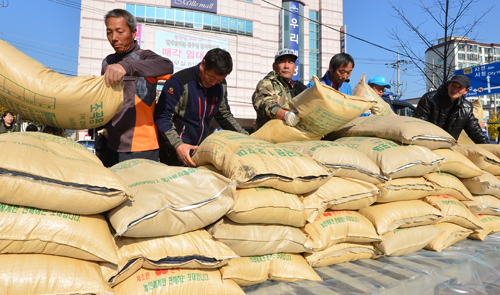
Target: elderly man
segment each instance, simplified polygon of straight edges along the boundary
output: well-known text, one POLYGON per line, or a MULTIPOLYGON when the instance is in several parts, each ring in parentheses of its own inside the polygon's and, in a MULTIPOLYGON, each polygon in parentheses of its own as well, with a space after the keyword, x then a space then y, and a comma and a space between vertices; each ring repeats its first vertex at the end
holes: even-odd
POLYGON ((275 56, 275 60, 272 66, 273 70, 266 75, 263 79, 259 81, 253 94, 252 98, 253 106, 257 113, 257 117, 255 125, 256 131, 271 119, 279 119, 285 121, 286 125, 294 126, 298 124, 299 120, 298 113, 294 110, 290 110, 289 101, 294 97, 306 89, 305 85, 299 81, 292 80, 295 70, 295 64, 298 57, 293 50, 287 49, 282 49, 277 52, 275 56))
MULTIPOLYGON (((354 60, 349 54, 345 53, 339 53, 332 57, 329 64, 329 68, 325 74, 320 80, 322 84, 325 84, 344 94, 352 95, 352 89, 349 83, 349 78, 355 65, 354 60)), ((314 81, 312 81, 306 86, 309 87, 314 86, 314 81)))
POLYGON ((371 78, 370 78, 367 83, 380 97, 382 97, 384 93, 386 88, 390 89, 391 87, 391 85, 387 83, 386 82, 385 77, 381 76, 375 76, 371 78))
POLYGON ((166 80, 173 72, 173 63, 168 59, 164 58, 149 50, 142 50, 134 39, 137 31, 135 17, 125 10, 115 9, 106 14, 105 19, 107 39, 116 52, 104 58, 101 72, 104 76, 107 85, 118 85, 123 79, 124 85, 123 96, 124 100, 121 108, 106 126, 108 137, 108 148, 103 159, 104 166, 109 167, 119 162, 135 158, 143 158, 158 161, 159 155, 157 133, 153 116, 156 99, 156 87, 158 79, 166 80))
POLYGON ((227 87, 225 79, 231 72, 233 65, 230 53, 220 48, 214 48, 207 52, 201 63, 193 67, 182 70, 173 75, 171 79, 164 84, 155 112, 155 121, 160 133, 160 161, 168 165, 196 167, 196 163, 191 159, 192 151, 196 150, 201 142, 209 135, 211 121, 213 117, 223 129, 235 131, 245 134, 249 134, 235 120, 230 110, 227 98, 227 87))
POLYGON ((476 143, 489 143, 487 136, 482 131, 477 119, 473 113, 473 106, 471 102, 467 101, 465 97, 470 88, 470 82, 469 78, 463 75, 457 75, 434 91, 426 93, 419 101, 413 117, 421 119, 432 123, 440 127, 452 135, 457 140, 463 129, 471 139, 476 143))

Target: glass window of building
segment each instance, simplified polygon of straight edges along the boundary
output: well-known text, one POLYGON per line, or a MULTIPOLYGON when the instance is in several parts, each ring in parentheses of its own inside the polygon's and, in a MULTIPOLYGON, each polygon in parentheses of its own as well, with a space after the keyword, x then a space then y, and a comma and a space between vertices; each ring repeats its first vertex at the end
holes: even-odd
POLYGON ((494 51, 496 55, 500 55, 500 48, 494 48, 494 51))
POLYGON ((319 12, 310 10, 309 15, 310 20, 309 22, 310 42, 309 46, 310 50, 310 57, 309 55, 310 66, 309 79, 312 80, 313 75, 321 77, 320 69, 319 38, 319 12))
POLYGON ((461 60, 465 60, 465 54, 463 53, 459 53, 458 55, 458 59, 461 60))
POLYGON ((492 52, 492 48, 484 48, 485 54, 491 54, 492 52))
POLYGON ((465 51, 465 44, 458 44, 458 51, 465 51))
POLYGON ((477 52, 478 46, 476 45, 468 45, 468 51, 471 52, 477 52))
POLYGON ((478 60, 478 56, 475 54, 467 54, 467 59, 470 61, 476 61, 478 60))

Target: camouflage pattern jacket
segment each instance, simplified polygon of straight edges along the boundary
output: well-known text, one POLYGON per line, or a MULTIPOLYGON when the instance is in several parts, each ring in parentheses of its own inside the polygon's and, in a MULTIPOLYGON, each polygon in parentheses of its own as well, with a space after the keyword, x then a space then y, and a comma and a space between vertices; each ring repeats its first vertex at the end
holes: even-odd
POLYGON ((292 97, 292 90, 293 86, 284 81, 282 77, 277 75, 274 71, 271 71, 258 83, 252 97, 253 106, 257 113, 257 117, 255 125, 255 129, 257 130, 261 127, 268 121, 276 118, 276 114, 279 109, 283 109, 290 110, 289 103, 292 97))

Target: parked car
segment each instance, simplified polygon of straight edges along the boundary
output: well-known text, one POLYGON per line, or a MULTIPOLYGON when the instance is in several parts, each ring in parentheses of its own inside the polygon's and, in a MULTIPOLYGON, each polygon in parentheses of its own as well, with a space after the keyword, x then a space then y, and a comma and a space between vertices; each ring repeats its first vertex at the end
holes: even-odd
POLYGON ((87 149, 95 154, 96 153, 95 148, 95 141, 93 140, 88 140, 84 139, 86 140, 77 140, 77 143, 79 143, 86 147, 87 149))
POLYGON ((406 101, 397 99, 395 94, 391 92, 385 92, 382 98, 386 102, 390 105, 393 110, 397 115, 404 116, 412 117, 414 112, 415 112, 416 107, 412 104, 407 102, 406 101))

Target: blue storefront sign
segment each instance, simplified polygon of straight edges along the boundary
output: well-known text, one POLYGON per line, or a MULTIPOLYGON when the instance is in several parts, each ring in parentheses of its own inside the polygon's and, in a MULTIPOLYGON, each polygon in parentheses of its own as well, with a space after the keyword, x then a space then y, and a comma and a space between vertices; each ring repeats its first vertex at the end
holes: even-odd
POLYGON ((299 43, 300 29, 299 6, 299 2, 289 1, 289 9, 290 13, 289 20, 289 49, 294 50, 299 57, 296 62, 294 74, 292 78, 294 80, 299 80, 299 59, 301 58, 299 55, 300 44, 299 43))
POLYGON ((188 9, 204 11, 210 12, 217 13, 217 0, 172 0, 171 3, 171 7, 188 9))
POLYGON ((485 95, 500 93, 500 62, 493 63, 467 68, 460 70, 455 71, 455 75, 465 75, 470 78, 471 83, 469 91, 466 95, 469 97, 485 95))

